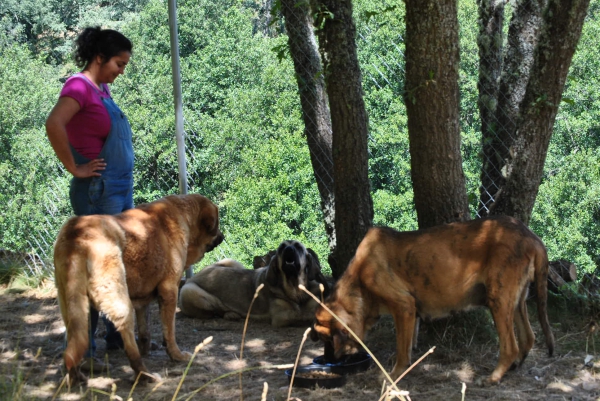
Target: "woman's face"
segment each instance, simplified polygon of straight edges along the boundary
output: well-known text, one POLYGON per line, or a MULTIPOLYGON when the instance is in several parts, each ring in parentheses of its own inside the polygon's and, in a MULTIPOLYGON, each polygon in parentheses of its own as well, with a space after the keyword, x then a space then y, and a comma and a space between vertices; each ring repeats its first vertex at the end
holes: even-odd
POLYGON ((126 51, 122 51, 118 55, 114 56, 104 63, 100 63, 99 77, 99 81, 105 83, 113 83, 116 78, 120 75, 124 73, 125 68, 129 62, 132 53, 126 51))

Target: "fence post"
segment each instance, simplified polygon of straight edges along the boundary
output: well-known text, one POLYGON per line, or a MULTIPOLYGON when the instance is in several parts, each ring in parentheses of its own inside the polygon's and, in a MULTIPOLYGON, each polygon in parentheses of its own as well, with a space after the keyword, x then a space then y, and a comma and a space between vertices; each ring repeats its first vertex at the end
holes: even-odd
MULTIPOLYGON (((169 0, 168 7, 170 38, 171 59, 172 69, 173 90, 175 113, 175 117, 177 149, 179 184, 179 190, 180 194, 187 194, 188 189, 186 165, 186 160, 183 121, 183 113, 182 96, 180 74, 179 48, 178 41, 177 15, 176 8, 176 0, 169 0)), ((186 278, 192 277, 192 269, 189 265, 185 271, 186 278)))

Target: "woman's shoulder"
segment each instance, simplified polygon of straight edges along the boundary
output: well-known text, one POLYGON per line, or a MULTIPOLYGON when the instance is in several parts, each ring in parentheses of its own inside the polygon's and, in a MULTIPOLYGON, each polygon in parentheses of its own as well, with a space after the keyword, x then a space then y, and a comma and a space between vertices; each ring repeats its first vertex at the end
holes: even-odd
POLYGON ((90 89, 85 81, 85 79, 77 75, 73 75, 67 79, 60 93, 60 98, 65 96, 73 98, 79 102, 82 108, 87 103, 90 96, 90 89))
POLYGON ((75 74, 67 79, 60 93, 60 97, 67 96, 71 97, 78 101, 81 107, 90 102, 98 102, 102 96, 108 96, 108 93, 102 93, 93 87, 92 83, 88 81, 86 77, 81 74, 75 74), (97 100, 93 99, 98 96, 97 100))

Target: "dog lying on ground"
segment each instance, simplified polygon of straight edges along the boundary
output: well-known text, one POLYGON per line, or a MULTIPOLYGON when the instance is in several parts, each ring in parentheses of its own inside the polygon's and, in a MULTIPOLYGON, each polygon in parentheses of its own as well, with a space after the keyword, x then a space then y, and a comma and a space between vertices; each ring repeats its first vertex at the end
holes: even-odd
MULTIPOLYGON (((141 359, 141 354, 147 354, 151 343, 147 322, 147 306, 153 299, 158 298, 164 338, 168 355, 175 361, 188 361, 192 354, 181 352, 175 341, 175 314, 180 280, 186 266, 191 265, 202 259, 205 254, 222 242, 223 236, 219 229, 218 207, 208 199, 200 195, 191 195, 168 196, 160 200, 134 208, 117 215, 96 215, 73 217, 66 222, 59 232, 54 248, 55 277, 61 313, 67 330, 67 345, 64 355, 64 362, 71 382, 86 381, 78 366, 88 347, 88 319, 90 303, 112 321, 123 338, 125 352, 136 375, 142 372, 150 374, 141 359), (139 350, 134 337, 134 308, 138 326, 139 350)), ((157 379, 142 374, 141 379, 157 379)))
MULTIPOLYGON (((490 309, 498 332, 500 351, 498 364, 488 379, 488 383, 497 383, 509 368, 522 364, 534 344, 534 335, 528 319, 526 301, 529 282, 536 281, 537 305, 540 324, 544 333, 549 354, 553 354, 554 340, 547 317, 547 291, 548 259, 545 246, 537 236, 518 220, 503 215, 466 222, 454 223, 412 232, 398 232, 389 228, 371 228, 357 248, 356 254, 325 303, 361 340, 378 319, 380 313, 389 313, 395 318, 397 357, 391 376, 396 379, 409 366, 411 358, 411 345, 416 317, 426 320, 438 318, 475 306, 486 306, 490 309), (517 335, 515 339, 514 322, 517 335)), ((325 349, 332 348, 336 358, 356 352, 359 344, 350 333, 321 305, 316 312, 316 321, 311 332, 311 339, 326 341, 325 349)))
POLYGON ((190 317, 203 318, 223 317, 230 320, 245 319, 257 288, 262 284, 265 284, 253 304, 250 317, 255 320, 266 321, 277 327, 299 325, 312 323, 317 303, 298 287, 300 283, 320 298, 319 283, 323 283, 327 292, 329 288, 323 276, 317 255, 298 241, 283 241, 267 266, 254 270, 247 269, 235 260, 225 259, 206 267, 187 281, 180 291, 180 307, 183 314, 190 317))

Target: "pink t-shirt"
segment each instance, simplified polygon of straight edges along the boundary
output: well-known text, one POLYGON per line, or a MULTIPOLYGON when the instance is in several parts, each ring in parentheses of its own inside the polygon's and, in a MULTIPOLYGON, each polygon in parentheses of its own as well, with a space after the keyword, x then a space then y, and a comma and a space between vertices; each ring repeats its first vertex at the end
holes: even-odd
POLYGON ((102 101, 101 97, 109 97, 110 93, 107 86, 103 85, 104 91, 100 94, 84 76, 80 75, 75 75, 67 79, 60 93, 60 97, 66 96, 75 99, 79 104, 81 108, 66 125, 69 142, 78 153, 87 158, 92 159, 97 158, 105 142, 110 130, 111 124, 110 117, 102 101))

